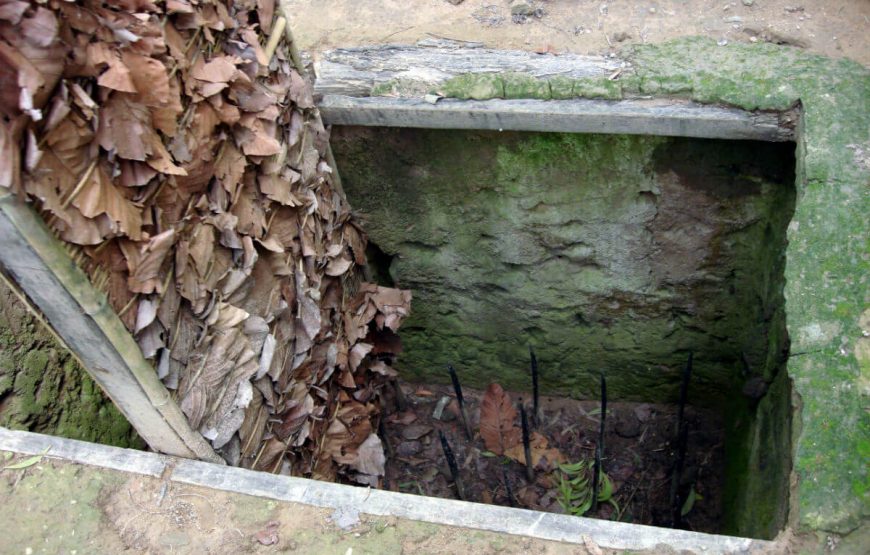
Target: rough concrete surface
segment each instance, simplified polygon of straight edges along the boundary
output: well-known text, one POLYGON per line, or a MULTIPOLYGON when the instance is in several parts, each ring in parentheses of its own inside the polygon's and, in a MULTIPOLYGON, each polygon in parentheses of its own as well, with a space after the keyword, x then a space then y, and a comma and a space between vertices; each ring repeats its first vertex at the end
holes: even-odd
POLYGON ((484 389, 491 380, 520 391, 528 388, 528 345, 534 345, 541 363, 543 392, 595 398, 599 371, 606 373, 612 398, 655 402, 674 401, 687 352, 695 351, 692 400, 709 406, 724 402, 723 393, 740 388, 743 353, 759 376, 770 379, 778 368, 783 347, 782 277, 785 230, 793 208, 793 145, 692 140, 613 135, 541 134, 367 128, 335 128, 332 141, 349 200, 364 217, 368 236, 392 259, 382 269, 398 287, 414 290, 414 309, 401 334, 406 349, 398 364, 407 377, 444 382, 446 364, 455 364, 465 384, 484 389))

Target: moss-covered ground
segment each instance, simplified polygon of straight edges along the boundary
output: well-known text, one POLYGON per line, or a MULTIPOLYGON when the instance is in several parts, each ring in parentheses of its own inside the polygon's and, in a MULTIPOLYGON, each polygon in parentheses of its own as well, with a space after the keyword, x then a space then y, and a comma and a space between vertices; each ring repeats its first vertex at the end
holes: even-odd
POLYGON ((35 319, 5 285, 0 284, 0 425, 13 429, 21 429, 117 446, 143 448, 144 444, 124 417, 81 367, 64 346, 60 345, 43 325, 35 319))

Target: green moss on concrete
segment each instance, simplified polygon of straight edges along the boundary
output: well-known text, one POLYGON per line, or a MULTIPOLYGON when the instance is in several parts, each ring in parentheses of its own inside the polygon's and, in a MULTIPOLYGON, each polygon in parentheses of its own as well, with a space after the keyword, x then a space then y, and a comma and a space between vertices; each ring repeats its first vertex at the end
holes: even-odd
POLYGON ((740 356, 745 351, 758 375, 771 380, 785 344, 781 290, 785 231, 793 203, 789 168, 776 177, 777 165, 792 163, 785 147, 628 136, 338 129, 333 141, 351 203, 366 214, 368 234, 386 252, 396 256, 388 271, 397 286, 413 288, 415 299, 412 315, 403 328, 403 369, 416 379, 444 381, 444 364, 457 364, 469 385, 483 388, 493 379, 512 389, 527 389, 527 344, 534 344, 544 367, 542 385, 546 391, 575 396, 592 395, 597 387, 596 371, 607 370, 610 390, 616 398, 666 402, 676 397, 679 372, 688 350, 696 351, 696 400, 723 407, 728 401, 721 393, 742 384, 740 356), (697 237, 681 245, 684 234, 697 237))
POLYGON ((0 286, 0 384, 0 425, 14 429, 22 429, 124 447, 143 448, 144 444, 124 417, 72 357, 26 310, 5 287, 0 286))
POLYGON ((858 456, 870 435, 867 390, 856 351, 863 334, 859 321, 870 302, 870 258, 867 239, 870 234, 870 196, 866 193, 870 179, 870 165, 860 151, 870 145, 870 70, 848 60, 833 60, 794 49, 765 45, 717 47, 711 40, 691 39, 660 45, 633 48, 629 56, 638 74, 646 80, 682 80, 691 83, 691 96, 699 101, 727 103, 749 109, 762 108, 783 109, 800 102, 803 110, 798 163, 798 201, 789 232, 786 273, 787 324, 793 343, 787 369, 802 404, 795 444, 795 467, 799 480, 796 492, 799 523, 810 527, 842 532, 853 529, 870 514, 867 457, 858 456))
POLYGON ((534 98, 546 100, 551 99, 550 85, 547 80, 538 79, 524 74, 507 73, 501 76, 504 84, 504 98, 511 99, 515 99, 534 98))
POLYGON ((439 87, 438 92, 447 97, 464 99, 481 100, 500 98, 505 98, 505 85, 504 80, 500 74, 467 74, 452 78, 439 87))
POLYGON ((575 97, 592 98, 600 98, 614 100, 621 99, 623 95, 621 84, 614 80, 610 80, 606 78, 598 78, 596 79, 579 79, 574 81, 573 88, 573 94, 575 97))
POLYGON ((723 532, 751 537, 774 538, 786 521, 788 513, 787 494, 789 487, 792 417, 791 394, 791 382, 784 371, 778 374, 771 384, 768 392, 755 407, 753 401, 735 396, 728 412, 726 440, 726 487, 723 493, 723 505, 725 518, 723 532))

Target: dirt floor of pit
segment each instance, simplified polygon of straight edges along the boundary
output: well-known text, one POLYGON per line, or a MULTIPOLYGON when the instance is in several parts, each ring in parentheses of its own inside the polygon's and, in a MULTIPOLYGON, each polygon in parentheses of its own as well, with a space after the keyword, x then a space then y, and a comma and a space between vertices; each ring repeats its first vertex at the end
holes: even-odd
MULTIPOLYGON (((504 454, 496 454, 481 436, 481 391, 463 387, 464 403, 474 439, 467 440, 451 386, 415 385, 404 383, 402 410, 394 410, 386 418, 384 428, 388 443, 386 486, 393 491, 446 498, 458 497, 446 463, 438 434, 443 432, 456 456, 466 500, 557 513, 567 512, 560 503, 558 458, 565 464, 594 461, 600 422, 600 401, 579 401, 559 397, 541 396, 538 425, 531 424, 534 477, 528 480, 521 444, 504 454), (439 419, 432 415, 441 404, 439 419)), ((670 486, 676 458, 677 406, 642 403, 610 402, 607 407, 604 454, 601 467, 612 482, 612 503, 601 503, 598 511, 588 511, 584 516, 666 527, 670 527, 670 486)), ((719 534, 722 515, 722 489, 724 485, 724 432, 722 420, 715 412, 687 406, 685 419, 689 426, 688 445, 678 502, 686 510, 680 528, 719 534)), ((519 441, 520 417, 512 411, 514 440, 519 441)), ((522 394, 509 394, 512 408, 522 399, 522 394)), ((524 404, 531 415, 531 400, 526 393, 524 404)))
POLYGON ((578 0, 530 0, 529 4, 542 10, 541 17, 530 17, 516 24, 511 17, 511 2, 504 0, 466 0, 455 6, 446 0, 417 0, 411 5, 399 0, 284 0, 293 15, 290 25, 301 48, 315 52, 337 47, 391 43, 410 44, 422 39, 441 38, 483 42, 487 47, 585 54, 607 54, 633 43, 658 43, 677 37, 693 35, 708 36, 722 42, 764 41, 795 46, 836 58, 847 57, 870 66, 870 0, 656 0, 634 1, 578 0))

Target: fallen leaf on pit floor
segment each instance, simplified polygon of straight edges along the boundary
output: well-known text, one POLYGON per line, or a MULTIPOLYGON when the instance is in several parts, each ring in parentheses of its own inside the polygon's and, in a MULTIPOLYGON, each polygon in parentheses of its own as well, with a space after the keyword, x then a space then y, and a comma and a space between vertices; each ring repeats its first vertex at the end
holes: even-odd
POLYGON ((498 455, 505 454, 506 450, 519 444, 521 437, 521 431, 514 423, 518 411, 513 405, 509 396, 498 383, 492 383, 488 387, 482 399, 480 409, 480 434, 487 449, 498 455))
POLYGON ((414 391, 414 395, 424 397, 430 397, 434 394, 429 390, 423 387, 419 387, 414 391))
POLYGON ((404 411, 406 412, 395 413, 389 416, 386 420, 390 423, 406 425, 411 423, 415 421, 417 417, 415 413, 411 411, 404 411))
POLYGON ((432 427, 424 425, 411 425, 403 428, 401 432, 403 438, 410 440, 415 440, 420 438, 424 436, 432 431, 432 427))
POLYGON ((536 507, 539 500, 539 496, 532 487, 524 486, 518 491, 517 496, 518 500, 526 507, 536 507))
POLYGON ((254 535, 254 539, 262 545, 272 545, 279 542, 278 531, 279 523, 276 521, 270 521, 265 527, 254 535))
MULTIPOLYGON (((549 448, 548 443, 546 438, 537 432, 532 432, 530 440, 530 448, 532 460, 532 466, 537 467, 541 466, 542 459, 548 463, 548 468, 554 467, 556 463, 565 462, 566 459, 559 449, 555 448, 549 448)), ((522 464, 526 464, 524 449, 521 443, 511 447, 504 452, 504 455, 522 464)))

